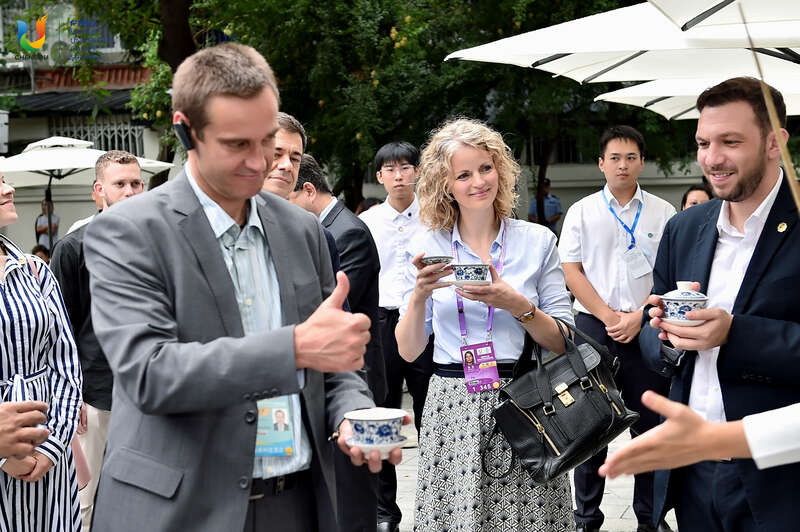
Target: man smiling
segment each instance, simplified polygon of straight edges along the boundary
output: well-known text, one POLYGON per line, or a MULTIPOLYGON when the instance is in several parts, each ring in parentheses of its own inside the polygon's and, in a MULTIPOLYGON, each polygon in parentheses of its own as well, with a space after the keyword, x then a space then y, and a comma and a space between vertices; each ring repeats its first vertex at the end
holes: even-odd
MULTIPOLYGON (((362 367, 370 319, 341 310, 350 285, 342 272, 335 280, 322 230, 313 216, 271 194, 259 194, 271 164, 277 127, 278 93, 273 72, 262 56, 251 47, 228 43, 198 51, 179 66, 173 80, 173 124, 187 151, 188 162, 178 177, 149 193, 122 202, 89 227, 84 245, 90 273, 94 327, 115 379, 110 435, 99 485, 92 531, 159 531, 310 531, 335 529, 334 478, 329 436, 338 429, 340 446, 357 466, 367 461, 360 450, 345 443, 352 431, 343 416, 346 411, 373 406, 365 383, 352 372, 362 367), (274 408, 286 409, 292 444, 274 451, 257 444, 258 426, 273 420, 259 417, 274 408)), ((376 473, 382 466, 378 452, 371 453, 368 466, 376 473)), ((396 449, 390 461, 398 463, 402 453, 396 449)))
MULTIPOLYGON (((664 323, 660 297, 653 295, 648 298, 650 323, 643 327, 640 341, 645 358, 662 374, 674 375, 669 398, 686 404, 706 420, 717 422, 739 420, 745 416, 800 402, 800 313, 794 288, 799 284, 800 247, 797 243, 797 211, 780 165, 779 140, 771 129, 759 81, 752 78, 733 78, 707 90, 698 97, 697 160, 718 198, 686 210, 668 222, 660 245, 654 275, 654 295, 673 290, 678 280, 690 280, 709 297, 706 309, 688 312, 686 318, 705 321, 696 328, 664 323)), ((800 465, 787 465, 759 471, 751 459, 702 462, 679 470, 656 472, 655 518, 675 506, 680 532, 776 531, 797 529, 798 520, 794 493, 774 488, 795 485, 800 474, 800 465)), ((785 126, 786 112, 781 93, 770 87, 781 124, 785 126)), ((778 134, 787 140, 788 132, 781 128, 778 134)))
POLYGON ((278 112, 277 119, 279 128, 275 135, 275 144, 274 155, 269 172, 264 180, 263 189, 286 199, 294 189, 302 157, 306 147, 307 136, 301 123, 295 117, 283 112, 278 112))

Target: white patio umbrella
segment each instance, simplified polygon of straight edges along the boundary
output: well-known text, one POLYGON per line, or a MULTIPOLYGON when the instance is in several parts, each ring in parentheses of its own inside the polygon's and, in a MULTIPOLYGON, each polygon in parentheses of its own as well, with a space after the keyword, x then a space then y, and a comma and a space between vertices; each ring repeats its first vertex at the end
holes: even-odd
MULTIPOLYGON (((82 185, 91 184, 94 179, 94 167, 97 160, 105 151, 90 148, 93 142, 64 137, 51 137, 28 145, 20 154, 0 160, 0 170, 8 181, 18 188, 49 185, 54 179, 63 185, 82 185)), ((137 157, 142 170, 149 174, 157 173, 174 166, 169 163, 137 157)))
MULTIPOLYGON (((39 186, 47 186, 45 193, 45 201, 52 202, 51 187, 53 180, 65 185, 90 185, 94 179, 94 169, 96 161, 105 151, 92 149, 93 142, 65 137, 51 137, 28 145, 20 154, 0 160, 0 169, 6 180, 16 188, 39 186)), ((154 174, 172 167, 173 164, 137 157, 143 172, 154 174)), ((52 242, 50 213, 48 210, 48 233, 52 242)))
MULTIPOLYGON (((725 79, 711 78, 701 79, 669 79, 652 81, 598 95, 594 100, 620 103, 642 107, 660 114, 668 119, 695 119, 699 117, 695 104, 697 98, 702 91, 719 83, 725 79)), ((782 93, 787 110, 787 115, 800 115, 800 78, 794 79, 767 79, 766 81, 782 93)))
POLYGON ((706 27, 714 25, 733 24, 741 24, 741 18, 737 4, 741 4, 745 14, 745 19, 748 24, 770 22, 780 20, 800 20, 800 2, 794 0, 728 0, 648 0, 684 32, 695 27, 706 27))
MULTIPOLYGON (((536 68, 584 82, 630 81, 677 78, 719 77, 724 78, 742 75, 758 76, 743 26, 732 24, 697 28, 684 32, 651 3, 644 3, 582 18, 475 47, 454 52, 445 58, 503 63, 536 68)), ((800 77, 800 20, 780 20, 748 24, 755 48, 759 50, 765 75, 774 78, 800 77)))

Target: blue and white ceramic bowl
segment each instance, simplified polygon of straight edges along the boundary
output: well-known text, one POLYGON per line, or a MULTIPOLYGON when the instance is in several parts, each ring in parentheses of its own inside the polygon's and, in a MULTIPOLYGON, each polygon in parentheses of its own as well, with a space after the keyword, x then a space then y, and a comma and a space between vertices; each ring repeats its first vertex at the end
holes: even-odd
POLYGON ((479 264, 452 264, 455 280, 453 284, 460 285, 465 285, 469 284, 476 285, 486 285, 491 283, 489 265, 477 263, 479 264))
POLYGON ((400 433, 403 419, 407 414, 404 410, 378 407, 347 412, 344 417, 349 420, 353 431, 352 442, 356 445, 385 445, 394 444, 401 445, 403 440, 400 433))
POLYGON ((686 317, 687 312, 706 308, 708 300, 706 295, 691 289, 692 282, 688 281, 679 281, 677 284, 678 288, 661 296, 664 306, 665 314, 662 321, 679 325, 696 326, 704 323, 704 320, 691 320, 686 317))

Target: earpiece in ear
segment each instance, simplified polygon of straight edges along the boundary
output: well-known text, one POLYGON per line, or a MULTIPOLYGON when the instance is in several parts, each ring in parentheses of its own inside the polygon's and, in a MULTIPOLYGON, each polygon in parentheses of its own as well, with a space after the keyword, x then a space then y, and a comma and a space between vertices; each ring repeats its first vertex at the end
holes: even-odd
POLYGON ((193 143, 191 139, 190 131, 189 127, 183 121, 179 121, 173 124, 173 126, 176 134, 180 142, 184 149, 188 151, 194 149, 193 143))

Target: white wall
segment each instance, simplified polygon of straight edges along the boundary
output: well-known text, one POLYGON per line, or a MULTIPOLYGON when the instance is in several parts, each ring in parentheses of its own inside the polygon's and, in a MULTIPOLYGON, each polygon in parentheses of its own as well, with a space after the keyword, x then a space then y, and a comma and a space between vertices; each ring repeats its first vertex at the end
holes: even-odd
MULTIPOLYGON (((18 245, 24 252, 29 252, 36 243, 34 227, 36 218, 41 214, 41 203, 45 196, 45 187, 31 187, 18 189, 15 194, 15 205, 19 217, 18 221, 0 230, 5 235, 18 245)), ((96 207, 91 198, 91 185, 84 186, 52 186, 52 197, 54 205, 54 213, 60 217, 59 236, 62 237, 72 223, 96 212, 96 207)))

